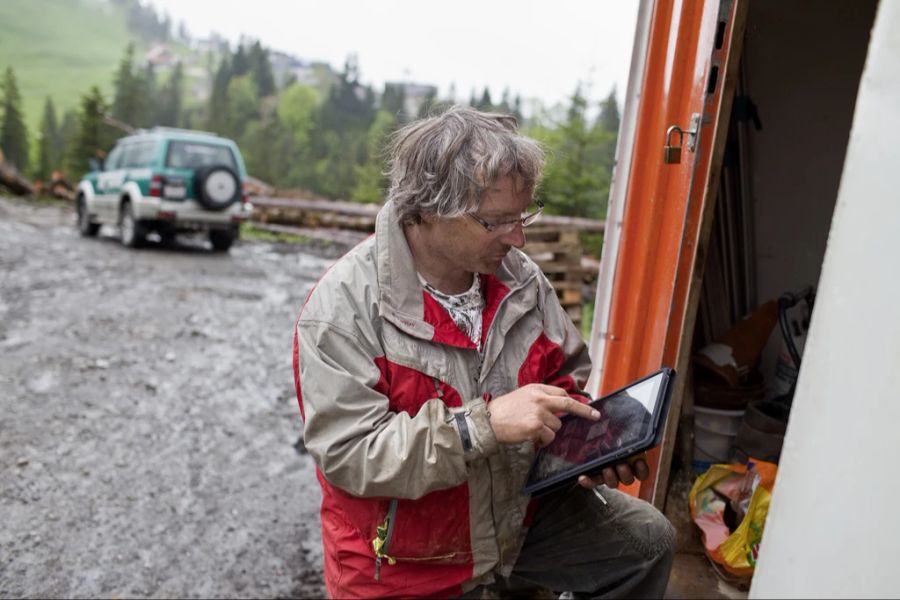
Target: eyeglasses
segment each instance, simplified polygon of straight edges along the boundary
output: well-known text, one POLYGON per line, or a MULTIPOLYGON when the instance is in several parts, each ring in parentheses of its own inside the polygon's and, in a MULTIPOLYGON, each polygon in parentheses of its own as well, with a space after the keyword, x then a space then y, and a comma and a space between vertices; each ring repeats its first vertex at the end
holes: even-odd
POLYGON ((538 208, 533 212, 523 214, 520 218, 494 223, 489 222, 485 220, 473 213, 465 213, 470 217, 480 224, 486 230, 490 233, 502 235, 513 231, 519 224, 524 228, 533 224, 540 216, 544 208, 544 203, 536 199, 535 203, 538 208))

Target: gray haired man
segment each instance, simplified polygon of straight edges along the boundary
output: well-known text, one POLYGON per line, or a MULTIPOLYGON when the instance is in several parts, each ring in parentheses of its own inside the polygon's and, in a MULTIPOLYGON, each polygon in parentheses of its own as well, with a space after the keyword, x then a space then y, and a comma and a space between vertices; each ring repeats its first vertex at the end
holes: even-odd
POLYGON ((591 370, 587 349, 544 275, 520 249, 525 243, 524 229, 538 218, 543 207, 533 200, 544 162, 540 145, 519 133, 514 118, 460 107, 408 125, 397 133, 392 143, 389 198, 377 218, 375 235, 341 258, 318 283, 301 311, 295 330, 294 359, 296 388, 305 424, 304 443, 316 462, 323 496, 321 509, 326 585, 333 597, 478 596, 493 592, 521 595, 543 590, 566 590, 590 596, 662 596, 673 558, 674 529, 650 504, 615 491, 620 480, 629 483, 648 475, 645 462, 608 469, 596 481, 583 477, 574 488, 535 500, 520 493, 536 449, 553 441, 563 412, 594 420, 600 416, 578 394, 591 370))

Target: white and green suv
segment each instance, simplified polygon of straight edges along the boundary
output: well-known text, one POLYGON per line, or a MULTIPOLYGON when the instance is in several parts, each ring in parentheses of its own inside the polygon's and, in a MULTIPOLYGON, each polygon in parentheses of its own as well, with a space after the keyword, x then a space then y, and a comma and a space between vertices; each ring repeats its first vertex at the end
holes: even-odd
POLYGON ((103 224, 117 226, 122 244, 136 248, 143 244, 148 233, 155 231, 165 240, 171 240, 176 233, 188 231, 206 231, 214 250, 227 251, 237 237, 240 223, 249 218, 253 208, 242 191, 246 170, 237 145, 231 140, 208 133, 167 128, 156 128, 140 131, 119 140, 108 154, 102 164, 92 164, 92 169, 80 182, 77 189, 77 225, 82 236, 95 236, 103 224))

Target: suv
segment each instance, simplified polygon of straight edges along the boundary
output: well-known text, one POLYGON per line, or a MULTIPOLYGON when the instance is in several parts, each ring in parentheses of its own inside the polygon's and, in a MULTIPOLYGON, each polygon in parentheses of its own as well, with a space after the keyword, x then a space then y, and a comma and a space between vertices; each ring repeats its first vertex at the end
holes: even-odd
POLYGON ((92 161, 91 170, 80 182, 77 189, 77 226, 83 236, 96 236, 102 224, 118 226, 120 240, 125 246, 138 247, 143 244, 148 233, 155 230, 166 242, 172 240, 177 232, 192 231, 206 231, 213 248, 218 251, 227 251, 237 237, 240 223, 249 218, 253 208, 242 191, 246 172, 238 147, 233 141, 208 133, 168 128, 140 130, 119 140, 101 164, 92 161))

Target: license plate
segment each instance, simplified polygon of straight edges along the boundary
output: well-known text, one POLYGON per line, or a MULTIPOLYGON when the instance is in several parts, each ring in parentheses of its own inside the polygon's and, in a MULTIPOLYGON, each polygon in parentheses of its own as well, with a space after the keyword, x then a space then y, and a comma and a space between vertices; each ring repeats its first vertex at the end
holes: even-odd
POLYGON ((166 198, 179 199, 184 199, 186 191, 184 187, 178 186, 174 186, 166 185, 163 189, 163 193, 166 198))

